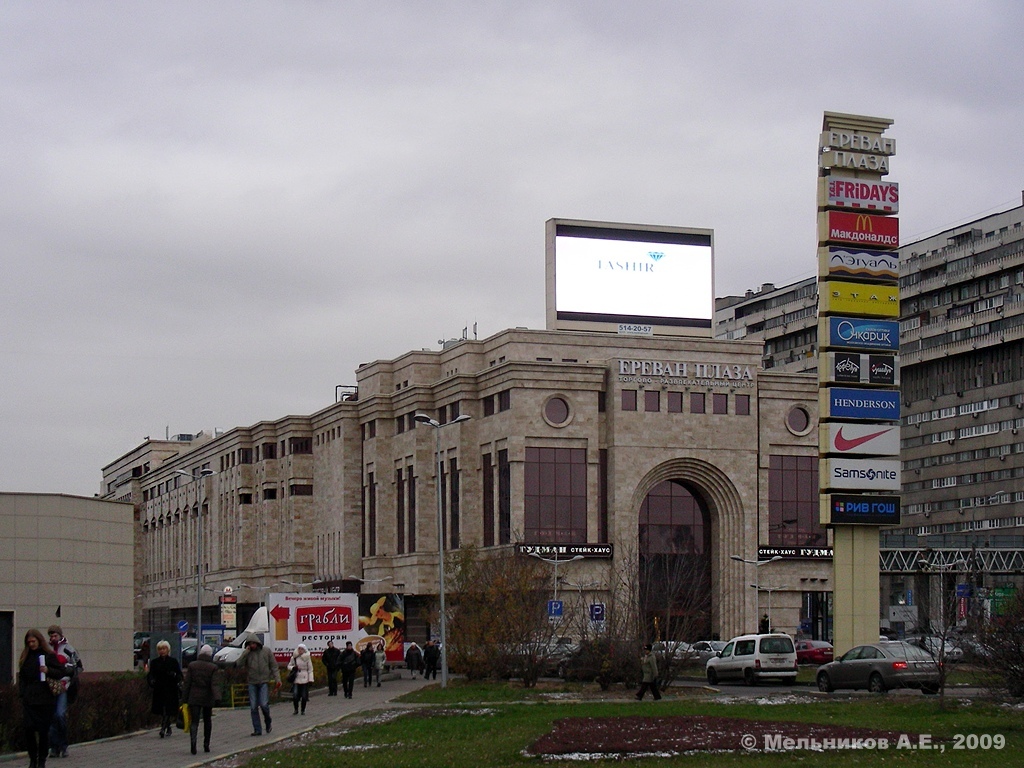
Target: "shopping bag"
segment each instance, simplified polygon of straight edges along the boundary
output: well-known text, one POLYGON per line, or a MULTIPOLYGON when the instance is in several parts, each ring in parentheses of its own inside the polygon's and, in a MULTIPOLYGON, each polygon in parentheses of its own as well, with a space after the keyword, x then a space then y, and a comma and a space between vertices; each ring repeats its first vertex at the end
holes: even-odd
POLYGON ((176 722, 176 727, 181 730, 188 731, 190 727, 190 712, 187 704, 182 703, 179 707, 176 722))

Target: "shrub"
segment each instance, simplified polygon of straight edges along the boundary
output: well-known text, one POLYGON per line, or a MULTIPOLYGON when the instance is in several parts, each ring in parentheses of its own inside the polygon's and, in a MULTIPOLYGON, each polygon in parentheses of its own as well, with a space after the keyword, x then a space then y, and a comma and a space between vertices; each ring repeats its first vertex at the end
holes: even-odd
POLYGON ((566 671, 566 679, 587 682, 596 681, 602 690, 607 690, 615 683, 636 684, 641 678, 639 657, 636 652, 635 644, 619 639, 602 636, 582 642, 579 649, 569 662, 566 671))
MULTIPOLYGON (((158 718, 150 714, 151 694, 143 673, 126 672, 122 673, 84 673, 81 679, 78 698, 69 709, 68 736, 71 743, 96 740, 155 726, 158 718)), ((5 751, 20 751, 25 749, 22 730, 22 711, 16 684, 0 686, 0 747, 5 751)))

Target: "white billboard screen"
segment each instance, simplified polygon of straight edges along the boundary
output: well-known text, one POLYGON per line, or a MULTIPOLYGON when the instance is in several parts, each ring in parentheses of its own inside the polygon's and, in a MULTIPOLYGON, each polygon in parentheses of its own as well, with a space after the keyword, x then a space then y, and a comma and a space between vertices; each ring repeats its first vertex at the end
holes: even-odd
POLYGON ((709 231, 655 231, 573 226, 557 226, 554 241, 555 310, 559 319, 607 322, 629 322, 710 328, 714 312, 712 243, 709 231))

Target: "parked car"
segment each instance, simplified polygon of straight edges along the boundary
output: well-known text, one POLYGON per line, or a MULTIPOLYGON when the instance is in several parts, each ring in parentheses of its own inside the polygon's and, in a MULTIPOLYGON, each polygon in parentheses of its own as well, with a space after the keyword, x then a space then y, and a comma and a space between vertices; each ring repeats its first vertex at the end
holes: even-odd
POLYGON ((710 640, 703 640, 695 642, 691 646, 691 658, 702 665, 705 665, 708 660, 716 655, 726 647, 726 641, 710 640))
POLYGON ((826 641, 816 640, 798 640, 796 644, 797 659, 799 664, 812 664, 821 665, 833 661, 833 648, 832 644, 826 641))
POLYGON ((196 660, 197 656, 197 643, 196 638, 188 637, 181 640, 181 663, 182 669, 186 668, 191 662, 196 660))
POLYGON ((776 680, 788 685, 795 683, 798 669, 796 651, 792 638, 785 634, 774 633, 739 636, 730 640, 719 654, 709 659, 706 664, 706 673, 709 684, 715 685, 722 679, 740 679, 748 685, 754 685, 763 680, 776 680))
POLYGON ((868 645, 856 646, 848 651, 839 659, 820 667, 817 676, 817 684, 820 691, 830 692, 836 689, 866 689, 875 693, 882 693, 893 688, 918 688, 928 694, 935 694, 939 688, 939 665, 931 655, 917 646, 897 640, 868 645))
POLYGON ((962 649, 956 646, 948 640, 943 641, 942 637, 927 635, 925 636, 920 636, 908 639, 911 644, 921 648, 937 659, 941 657, 942 661, 957 662, 963 659, 964 653, 962 649))
POLYGON ((149 662, 150 654, 150 632, 135 632, 133 636, 133 651, 134 663, 137 665, 143 665, 149 662))

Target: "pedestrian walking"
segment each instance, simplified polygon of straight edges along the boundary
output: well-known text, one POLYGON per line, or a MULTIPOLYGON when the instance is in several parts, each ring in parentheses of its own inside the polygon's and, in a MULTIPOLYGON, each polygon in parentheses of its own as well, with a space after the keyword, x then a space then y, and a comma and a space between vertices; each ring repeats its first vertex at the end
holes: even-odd
POLYGON ((337 675, 341 666, 340 662, 342 653, 341 650, 335 647, 333 640, 328 640, 327 646, 322 655, 322 660, 327 674, 328 692, 329 696, 337 696, 337 675))
POLYGON ((19 661, 18 690, 23 712, 23 730, 30 761, 29 768, 44 768, 48 755, 50 730, 56 709, 56 696, 53 689, 61 687, 60 680, 66 676, 66 671, 40 631, 36 629, 31 629, 26 632, 23 649, 19 661))
POLYGON ((269 706, 270 686, 274 685, 275 691, 281 687, 280 676, 277 662, 272 651, 261 643, 258 638, 254 637, 246 643, 246 648, 235 662, 236 667, 246 669, 253 737, 262 735, 260 716, 262 712, 266 732, 270 733, 272 729, 272 720, 269 706))
POLYGON ((293 682, 292 695, 294 710, 293 714, 299 714, 301 705, 301 714, 305 714, 309 696, 309 688, 313 680, 313 666, 311 657, 306 646, 300 642, 288 664, 289 674, 294 670, 295 674, 293 682))
POLYGON ((157 655, 150 663, 147 675, 147 681, 152 693, 151 713, 160 716, 161 720, 160 738, 169 737, 172 732, 172 722, 176 716, 179 705, 179 686, 184 679, 178 660, 170 655, 170 643, 165 640, 157 642, 157 655))
POLYGON ((360 653, 360 662, 363 673, 364 687, 369 687, 372 683, 372 678, 375 661, 375 652, 372 644, 367 642, 360 653))
POLYGON ((653 651, 652 645, 648 643, 644 647, 644 653, 641 660, 642 682, 639 690, 636 696, 637 700, 642 700, 647 690, 651 690, 654 700, 661 700, 661 694, 659 690, 658 681, 659 674, 658 669, 657 659, 653 651))
POLYGON ((68 721, 68 710, 78 696, 78 673, 82 668, 81 659, 76 649, 67 640, 60 625, 51 625, 48 629, 49 646, 60 662, 65 665, 67 679, 64 683, 63 689, 56 697, 56 707, 49 735, 50 748, 49 757, 68 757, 67 725, 68 721))
POLYGON ((434 641, 430 640, 426 645, 423 652, 424 670, 424 679, 436 679, 438 666, 440 659, 440 648, 434 641))
POLYGON ((405 658, 406 665, 410 672, 413 679, 423 666, 423 658, 422 651, 416 643, 412 642, 407 650, 405 658))
POLYGON ((340 665, 342 678, 343 690, 346 698, 352 699, 356 671, 360 665, 360 656, 354 649, 352 642, 348 641, 345 648, 340 654, 340 665))
POLYGON ((203 742, 204 752, 210 752, 210 744, 212 728, 212 711, 218 699, 215 677, 220 669, 213 661, 213 648, 205 643, 200 649, 196 660, 189 664, 184 674, 184 699, 189 707, 190 721, 190 734, 191 754, 197 754, 197 743, 199 720, 202 719, 204 737, 203 742))
POLYGON ((386 660, 386 654, 384 648, 384 643, 380 642, 377 646, 374 659, 374 669, 376 677, 376 686, 381 687, 381 675, 384 669, 386 660))

